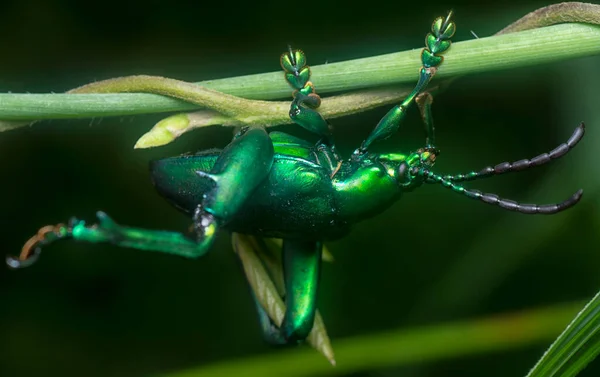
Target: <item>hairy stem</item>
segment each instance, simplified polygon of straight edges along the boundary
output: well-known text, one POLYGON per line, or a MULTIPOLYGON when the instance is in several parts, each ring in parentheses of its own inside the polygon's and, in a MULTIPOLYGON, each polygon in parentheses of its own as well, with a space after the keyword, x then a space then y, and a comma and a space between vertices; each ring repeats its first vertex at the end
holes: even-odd
POLYGON ((530 13, 506 27, 494 35, 506 34, 526 30, 563 23, 577 23, 600 24, 600 18, 599 5, 580 2, 565 2, 541 8, 530 13))

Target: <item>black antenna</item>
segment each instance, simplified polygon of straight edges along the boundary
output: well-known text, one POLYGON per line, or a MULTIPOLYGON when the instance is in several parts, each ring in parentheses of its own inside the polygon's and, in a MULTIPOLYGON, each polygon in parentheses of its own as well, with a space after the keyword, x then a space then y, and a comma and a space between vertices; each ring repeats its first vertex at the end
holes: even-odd
POLYGON ((477 172, 472 172, 465 174, 451 175, 447 175, 442 178, 448 181, 457 182, 470 181, 474 180, 516 171, 520 171, 545 164, 551 161, 559 158, 567 154, 583 138, 585 131, 585 124, 582 122, 575 130, 566 143, 563 143, 551 151, 540 155, 531 159, 524 159, 513 162, 503 162, 493 167, 489 166, 477 172))
POLYGON ((580 201, 583 193, 582 189, 579 190, 566 200, 559 203, 543 205, 533 204, 522 204, 515 201, 498 197, 496 194, 484 193, 480 191, 467 189, 441 176, 423 168, 417 168, 413 174, 426 177, 425 183, 440 183, 445 187, 453 191, 464 195, 470 198, 477 199, 489 204, 496 205, 507 210, 519 212, 525 214, 554 214, 565 210, 573 206, 580 201))

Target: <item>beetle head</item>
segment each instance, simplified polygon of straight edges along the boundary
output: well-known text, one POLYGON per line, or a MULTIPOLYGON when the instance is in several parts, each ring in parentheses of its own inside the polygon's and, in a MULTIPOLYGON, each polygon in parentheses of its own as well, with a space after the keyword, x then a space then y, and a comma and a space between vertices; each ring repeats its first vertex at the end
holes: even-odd
POLYGON ((438 148, 425 147, 417 150, 407 155, 401 154, 384 154, 379 157, 379 161, 387 167, 386 171, 389 176, 395 179, 402 188, 409 189, 413 188, 422 184, 423 180, 418 177, 414 174, 415 171, 422 168, 428 169, 434 166, 436 158, 439 153, 438 148))

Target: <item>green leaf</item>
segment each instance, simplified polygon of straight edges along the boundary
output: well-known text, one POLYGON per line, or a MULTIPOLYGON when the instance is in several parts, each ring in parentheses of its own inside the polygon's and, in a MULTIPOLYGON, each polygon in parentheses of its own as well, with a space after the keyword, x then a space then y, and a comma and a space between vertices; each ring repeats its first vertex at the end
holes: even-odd
POLYGON ((600 352, 600 292, 593 298, 567 327, 546 352, 526 377, 570 377, 575 376, 593 360, 600 352))

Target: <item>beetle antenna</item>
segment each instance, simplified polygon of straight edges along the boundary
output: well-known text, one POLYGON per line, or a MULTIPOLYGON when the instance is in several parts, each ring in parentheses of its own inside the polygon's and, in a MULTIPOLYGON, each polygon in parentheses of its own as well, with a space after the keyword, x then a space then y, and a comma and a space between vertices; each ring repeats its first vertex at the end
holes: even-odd
POLYGON ((505 162, 498 164, 494 167, 488 166, 478 172, 471 172, 466 174, 450 175, 445 175, 444 180, 455 182, 471 181, 476 179, 488 177, 516 171, 520 171, 545 164, 551 161, 559 158, 567 154, 583 138, 585 131, 585 124, 582 122, 575 130, 567 142, 563 143, 551 151, 540 155, 531 159, 524 159, 513 162, 505 162))
POLYGON ((412 173, 426 178, 425 183, 440 183, 445 187, 450 189, 455 192, 462 194, 470 198, 478 199, 486 203, 499 206, 504 209, 518 212, 526 214, 554 214, 565 210, 573 206, 580 201, 583 193, 581 188, 569 198, 559 203, 543 205, 533 204, 522 204, 515 201, 498 197, 496 194, 484 193, 480 191, 467 189, 449 180, 442 176, 425 169, 417 169, 412 173))
POLYGON ((72 225, 78 221, 74 218, 70 220, 69 225, 62 224, 62 223, 55 225, 48 225, 39 229, 37 233, 28 240, 24 245, 19 256, 18 257, 6 256, 6 264, 11 268, 15 269, 24 268, 29 266, 36 262, 41 252, 41 247, 62 239, 71 238, 73 229, 72 225))

